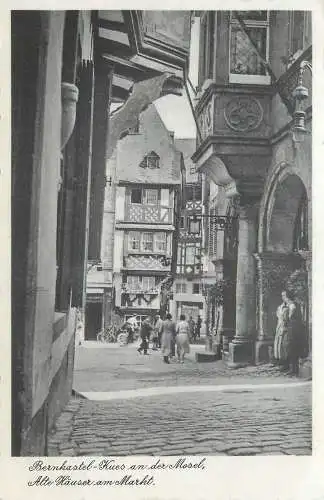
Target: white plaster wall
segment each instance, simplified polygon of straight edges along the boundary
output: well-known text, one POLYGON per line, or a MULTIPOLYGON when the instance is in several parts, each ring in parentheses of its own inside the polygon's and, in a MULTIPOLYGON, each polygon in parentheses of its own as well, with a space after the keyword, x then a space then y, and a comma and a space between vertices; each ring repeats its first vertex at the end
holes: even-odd
POLYGON ((119 273, 121 268, 123 267, 123 249, 124 231, 122 230, 116 230, 115 232, 114 247, 114 271, 115 273, 119 273))
POLYGON ((173 233, 167 233, 167 254, 170 255, 171 255, 172 247, 172 243, 173 233))
POLYGON ((117 272, 115 272, 113 278, 113 284, 115 288, 115 303, 117 307, 120 307, 121 305, 121 287, 122 281, 121 274, 117 272))
POLYGON ((116 220, 124 220, 125 216, 125 204, 126 188, 122 186, 117 186, 116 193, 116 220))
POLYGON ((40 408, 47 396, 51 380, 51 356, 55 300, 56 268, 56 239, 58 182, 59 178, 60 158, 61 104, 61 79, 64 14, 63 10, 49 13, 48 42, 44 59, 40 71, 40 86, 38 90, 39 104, 38 114, 39 132, 36 138, 35 151, 36 172, 40 172, 40 177, 34 179, 33 194, 32 228, 31 232, 32 244, 37 247, 37 269, 35 298, 36 302, 34 333, 33 370, 33 395, 32 416, 40 408))
POLYGON ((164 206, 169 206, 170 196, 169 189, 161 189, 161 205, 164 206))
POLYGON ((107 184, 105 188, 104 209, 102 227, 101 257, 104 267, 111 270, 113 268, 114 238, 115 217, 116 195, 116 186, 115 182, 116 172, 116 149, 113 155, 106 165, 106 178, 111 180, 111 185, 107 184))

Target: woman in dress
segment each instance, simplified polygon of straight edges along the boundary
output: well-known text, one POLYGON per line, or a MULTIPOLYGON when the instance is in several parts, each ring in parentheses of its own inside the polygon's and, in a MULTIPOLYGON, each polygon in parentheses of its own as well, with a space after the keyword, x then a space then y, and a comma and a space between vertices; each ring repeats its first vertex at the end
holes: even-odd
POLYGON ((169 364, 169 359, 171 352, 172 343, 175 337, 176 331, 175 323, 172 320, 172 316, 168 313, 166 316, 166 320, 163 321, 161 328, 161 348, 163 359, 165 363, 169 364))
POLYGON ((189 336, 190 334, 190 327, 188 323, 185 319, 185 316, 182 314, 178 323, 176 327, 176 341, 178 360, 180 363, 184 363, 185 354, 190 352, 189 336))
POLYGON ((274 343, 274 357, 277 363, 281 365, 282 369, 289 369, 289 366, 293 374, 298 374, 299 357, 302 355, 303 347, 303 325, 300 310, 298 306, 295 302, 292 294, 285 290, 282 293, 282 303, 277 310, 277 318, 278 318, 275 338, 274 343))

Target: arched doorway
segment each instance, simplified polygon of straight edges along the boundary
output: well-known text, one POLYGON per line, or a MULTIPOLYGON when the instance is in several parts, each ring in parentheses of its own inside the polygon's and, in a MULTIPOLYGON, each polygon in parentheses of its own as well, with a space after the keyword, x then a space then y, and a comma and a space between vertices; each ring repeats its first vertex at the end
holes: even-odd
POLYGON ((289 174, 276 184, 273 192, 273 196, 269 198, 268 209, 266 243, 266 247, 268 251, 288 253, 295 252, 308 249, 308 233, 307 229, 308 225, 307 216, 307 194, 302 180, 296 174, 289 174))
POLYGON ((308 329, 309 307, 309 298, 305 257, 309 250, 309 232, 308 199, 306 190, 302 179, 289 167, 285 167, 273 178, 263 210, 259 251, 257 255, 258 271, 258 337, 257 358, 261 360, 267 358, 267 346, 272 345, 276 327, 276 310, 281 301, 281 291, 289 282, 292 287, 297 277, 300 281, 304 280, 304 293, 300 293, 298 297, 302 311, 306 329, 308 329))

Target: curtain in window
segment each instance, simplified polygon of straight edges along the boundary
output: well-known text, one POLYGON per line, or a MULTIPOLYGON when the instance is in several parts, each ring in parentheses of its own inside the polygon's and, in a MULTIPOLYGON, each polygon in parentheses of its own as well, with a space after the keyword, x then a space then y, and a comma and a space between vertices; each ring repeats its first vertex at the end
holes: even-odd
POLYGON ((142 250, 145 251, 153 251, 153 233, 143 233, 142 238, 142 250))
POLYGON ((153 205, 157 205, 158 201, 158 190, 156 189, 146 189, 144 192, 143 202, 144 204, 153 205))

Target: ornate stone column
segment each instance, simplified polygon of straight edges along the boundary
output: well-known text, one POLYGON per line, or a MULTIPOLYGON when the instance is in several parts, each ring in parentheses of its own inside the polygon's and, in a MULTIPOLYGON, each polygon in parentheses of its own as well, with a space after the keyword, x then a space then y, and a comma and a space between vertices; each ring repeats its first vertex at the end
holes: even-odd
POLYGON ((273 344, 276 326, 276 310, 281 302, 281 292, 289 275, 296 269, 300 267, 301 259, 299 255, 273 252, 254 253, 257 273, 256 279, 257 295, 256 299, 257 307, 257 338, 255 346, 255 359, 256 363, 269 361, 269 349, 273 344))
POLYGON ((241 205, 238 210, 239 216, 237 266, 236 301, 236 330, 234 338, 229 345, 229 357, 228 362, 229 366, 236 367, 247 364, 253 360, 253 354, 252 341, 254 340, 256 328, 255 322, 256 314, 255 287, 255 264, 253 256, 256 245, 257 210, 258 206, 256 203, 252 205, 241 205))

